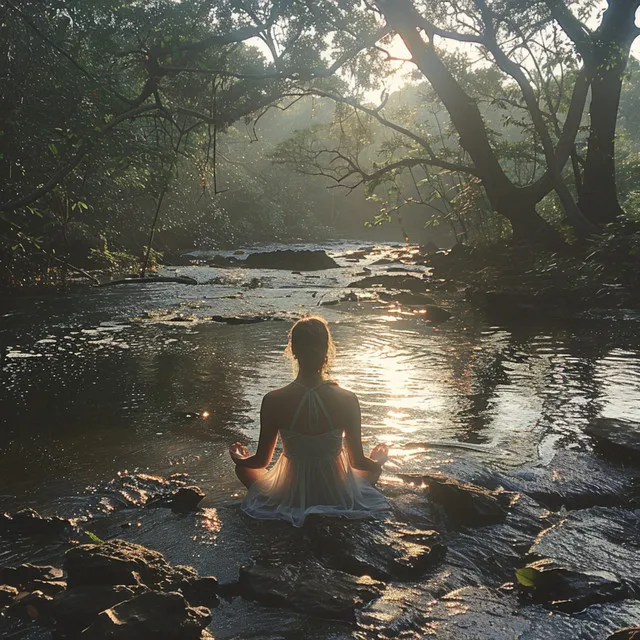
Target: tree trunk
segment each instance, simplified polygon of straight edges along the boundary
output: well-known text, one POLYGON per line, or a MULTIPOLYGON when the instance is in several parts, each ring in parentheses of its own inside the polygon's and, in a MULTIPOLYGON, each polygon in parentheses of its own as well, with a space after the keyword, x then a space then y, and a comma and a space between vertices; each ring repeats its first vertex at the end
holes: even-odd
POLYGON ((378 0, 377 4, 384 14, 391 27, 398 33, 412 56, 413 61, 427 79, 443 103, 459 136, 460 144, 472 160, 490 203, 497 213, 506 217, 511 222, 515 243, 554 249, 563 244, 561 235, 538 214, 535 208, 535 203, 526 193, 511 182, 503 170, 489 140, 484 120, 477 104, 463 89, 441 59, 431 41, 425 42, 415 26, 421 23, 411 0, 378 0))
POLYGON ((610 0, 599 27, 593 35, 590 53, 585 62, 591 81, 590 126, 587 152, 579 201, 579 206, 584 215, 594 224, 603 225, 614 220, 619 215, 624 213, 618 201, 615 162, 615 135, 622 84, 632 44, 638 31, 635 25, 635 14, 640 4, 640 0, 610 0))

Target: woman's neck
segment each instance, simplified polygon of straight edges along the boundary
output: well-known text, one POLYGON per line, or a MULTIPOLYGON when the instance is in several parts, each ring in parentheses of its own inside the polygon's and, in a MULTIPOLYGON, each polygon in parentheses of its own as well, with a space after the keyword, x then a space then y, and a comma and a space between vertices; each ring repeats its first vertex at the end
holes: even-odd
POLYGON ((300 371, 297 376, 295 380, 297 383, 307 387, 314 387, 322 383, 325 379, 322 372, 308 372, 300 371))

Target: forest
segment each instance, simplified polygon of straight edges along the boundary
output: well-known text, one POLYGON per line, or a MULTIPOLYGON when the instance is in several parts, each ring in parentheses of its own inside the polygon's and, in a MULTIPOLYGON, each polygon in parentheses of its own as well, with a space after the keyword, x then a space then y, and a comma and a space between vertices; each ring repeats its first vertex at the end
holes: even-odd
POLYGON ((634 18, 639 2, 577 0, 424 2, 323 2, 318 6, 305 0, 141 1, 137 2, 4 0, 1 10, 0 256, 4 289, 51 280, 69 267, 137 270, 145 261, 171 257, 195 248, 236 246, 252 242, 356 235, 363 225, 399 224, 399 236, 436 240, 439 245, 513 243, 533 250, 577 254, 634 263, 639 245, 640 183, 640 65, 631 52, 638 30, 634 18))

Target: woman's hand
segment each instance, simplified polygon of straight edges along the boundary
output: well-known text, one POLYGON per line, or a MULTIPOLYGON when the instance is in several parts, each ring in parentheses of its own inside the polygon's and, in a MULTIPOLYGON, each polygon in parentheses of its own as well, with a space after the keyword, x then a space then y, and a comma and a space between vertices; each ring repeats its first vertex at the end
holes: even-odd
POLYGON ((235 442, 237 443, 232 444, 229 450, 230 455, 234 462, 240 461, 249 457, 249 452, 246 446, 239 442, 235 442))
POLYGON ((371 451, 369 457, 381 466, 387 462, 389 455, 389 447, 384 444, 377 444, 371 451))

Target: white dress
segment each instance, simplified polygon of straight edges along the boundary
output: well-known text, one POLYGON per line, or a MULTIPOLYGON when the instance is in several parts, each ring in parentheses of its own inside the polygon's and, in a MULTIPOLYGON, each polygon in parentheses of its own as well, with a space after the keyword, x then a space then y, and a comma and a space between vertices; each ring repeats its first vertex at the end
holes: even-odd
POLYGON ((293 430, 303 406, 308 405, 310 429, 317 423, 320 411, 324 413, 332 427, 331 418, 315 388, 311 389, 304 387, 306 391, 295 414, 290 429, 279 429, 283 450, 281 456, 272 468, 267 471, 262 478, 251 486, 242 504, 242 510, 250 516, 259 519, 284 520, 300 528, 309 514, 318 514, 356 519, 369 517, 389 512, 389 505, 385 497, 369 482, 353 472, 343 445, 343 430, 337 428, 317 434, 306 434, 293 430))

